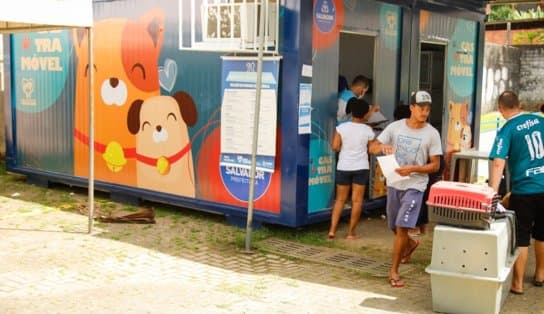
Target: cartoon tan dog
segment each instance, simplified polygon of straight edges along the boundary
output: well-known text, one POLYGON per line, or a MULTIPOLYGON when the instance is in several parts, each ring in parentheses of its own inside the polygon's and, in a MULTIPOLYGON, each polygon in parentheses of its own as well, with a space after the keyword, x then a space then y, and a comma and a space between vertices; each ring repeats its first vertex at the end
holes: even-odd
POLYGON ((127 126, 130 133, 136 135, 137 181, 138 187, 168 193, 190 197, 195 197, 194 167, 192 158, 191 143, 187 127, 195 124, 197 120, 196 106, 191 96, 184 92, 178 92, 172 96, 157 96, 142 100, 137 100, 132 103, 127 118, 127 126))
POLYGON ((446 151, 458 151, 461 149, 462 141, 462 136, 463 128, 468 125, 468 103, 456 103, 450 102, 449 107, 449 119, 447 139, 447 144, 446 151))
POLYGON ((106 19, 95 22, 93 29, 94 36, 93 65, 89 67, 87 33, 79 29, 73 32, 74 51, 77 57, 77 73, 74 122, 74 175, 88 177, 88 148, 95 146, 95 177, 99 180, 132 186, 136 186, 136 173, 135 138, 120 121, 126 121, 129 106, 135 99, 146 99, 160 94, 158 61, 163 40, 164 14, 161 9, 152 9, 139 19, 131 20, 123 18, 106 19), (95 121, 94 132, 95 136, 93 145, 89 143, 88 130, 89 109, 88 100, 89 91, 88 85, 90 71, 94 71, 94 107, 95 121))

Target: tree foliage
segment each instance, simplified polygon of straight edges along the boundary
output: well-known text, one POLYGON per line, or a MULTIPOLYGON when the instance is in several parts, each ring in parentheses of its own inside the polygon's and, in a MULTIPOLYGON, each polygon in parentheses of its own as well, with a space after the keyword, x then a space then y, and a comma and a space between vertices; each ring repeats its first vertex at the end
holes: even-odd
POLYGON ((532 8, 528 10, 519 11, 512 5, 496 5, 491 7, 491 10, 488 16, 488 22, 495 22, 521 20, 540 19, 544 19, 544 11, 538 5, 536 8, 532 8))

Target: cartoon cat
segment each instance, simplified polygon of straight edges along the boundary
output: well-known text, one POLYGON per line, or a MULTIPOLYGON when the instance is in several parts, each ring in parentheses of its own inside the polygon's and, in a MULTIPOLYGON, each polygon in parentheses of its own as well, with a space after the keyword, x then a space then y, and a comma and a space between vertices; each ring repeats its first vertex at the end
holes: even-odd
POLYGON ((107 19, 95 22, 93 29, 94 38, 93 65, 89 66, 87 33, 83 30, 74 30, 74 51, 77 57, 77 73, 74 126, 74 175, 88 177, 88 150, 90 145, 95 147, 95 178, 99 180, 133 186, 136 184, 135 136, 128 131, 125 123, 130 104, 137 99, 146 99, 160 94, 158 61, 163 39, 164 14, 159 8, 149 11, 139 19, 131 20, 120 18, 107 19), (89 107, 88 100, 89 92, 88 88, 90 71, 94 71, 94 130, 95 138, 93 146, 89 143, 88 131, 89 107))

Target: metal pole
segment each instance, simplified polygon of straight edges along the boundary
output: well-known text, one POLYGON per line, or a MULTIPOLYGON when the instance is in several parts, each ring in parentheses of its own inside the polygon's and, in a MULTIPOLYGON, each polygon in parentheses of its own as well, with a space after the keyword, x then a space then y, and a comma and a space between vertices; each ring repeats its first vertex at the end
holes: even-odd
POLYGON ((261 10, 259 10, 259 37, 258 56, 257 69, 256 86, 255 107, 253 129, 252 156, 251 157, 250 182, 249 191, 249 197, 246 228, 245 251, 250 253, 251 249, 251 241, 252 225, 254 201, 255 180, 256 164, 256 158, 258 143, 258 134, 260 114, 262 71, 263 55, 264 37, 264 33, 266 13, 268 12, 268 0, 261 0, 261 10))
POLYGON ((89 136, 89 163, 88 186, 88 208, 89 212, 88 221, 88 233, 91 234, 93 227, 94 205, 94 70, 93 63, 94 65, 93 48, 93 36, 92 27, 87 27, 88 39, 88 49, 89 71, 89 128, 88 132, 89 136))

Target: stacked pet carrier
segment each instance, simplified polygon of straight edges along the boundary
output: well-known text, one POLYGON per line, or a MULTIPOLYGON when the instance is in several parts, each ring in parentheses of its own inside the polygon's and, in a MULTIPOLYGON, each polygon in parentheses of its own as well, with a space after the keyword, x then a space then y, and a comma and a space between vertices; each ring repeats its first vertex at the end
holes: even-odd
POLYGON ((491 187, 479 185, 448 181, 440 181, 432 185, 427 203, 429 208, 429 220, 435 223, 431 264, 425 269, 431 276, 433 310, 438 312, 455 313, 498 313, 509 291, 512 274, 511 270, 517 254, 515 247, 515 225, 514 216, 509 213, 497 212, 499 197, 491 187))
POLYGON ((491 188, 487 186, 448 181, 440 181, 432 185, 427 203, 429 208, 429 219, 435 223, 475 229, 488 230, 495 214, 499 200, 499 195, 491 188))

